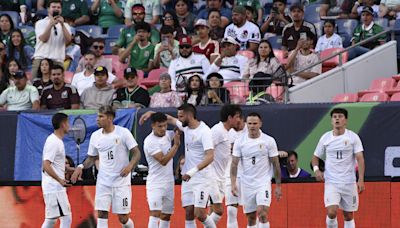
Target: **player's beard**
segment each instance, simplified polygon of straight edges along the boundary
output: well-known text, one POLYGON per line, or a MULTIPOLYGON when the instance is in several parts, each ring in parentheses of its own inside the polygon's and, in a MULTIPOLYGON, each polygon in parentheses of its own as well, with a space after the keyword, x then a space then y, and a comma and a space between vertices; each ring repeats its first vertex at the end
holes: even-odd
POLYGON ((189 126, 187 125, 189 124, 187 120, 186 120, 182 122, 182 126, 185 127, 189 126))

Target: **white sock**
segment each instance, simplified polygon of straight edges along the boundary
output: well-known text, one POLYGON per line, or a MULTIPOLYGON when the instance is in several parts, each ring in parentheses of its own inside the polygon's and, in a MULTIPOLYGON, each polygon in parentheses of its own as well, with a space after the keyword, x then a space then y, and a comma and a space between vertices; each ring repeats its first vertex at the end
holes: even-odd
POLYGON ((134 224, 132 220, 129 218, 127 222, 124 224, 123 223, 123 228, 134 228, 134 224))
POLYGON ((236 207, 232 206, 227 206, 227 227, 232 228, 238 228, 237 216, 238 210, 236 207))
POLYGON ((157 217, 151 216, 149 217, 148 228, 158 228, 158 226, 159 218, 157 217))
POLYGON ((252 226, 247 225, 247 228, 257 228, 257 224, 252 226))
POLYGON ((270 228, 270 223, 269 222, 265 223, 261 223, 261 221, 258 225, 258 228, 270 228))
POLYGON ((97 228, 108 228, 108 219, 100 218, 98 218, 97 221, 97 228))
POLYGON ((71 226, 72 221, 72 217, 71 215, 68 215, 60 217, 60 228, 70 228, 71 226))
POLYGON ((42 228, 53 228, 57 220, 58 219, 45 219, 41 227, 42 228))
POLYGON ((204 224, 205 228, 216 228, 216 225, 213 220, 210 216, 207 216, 206 220, 203 222, 202 223, 204 224))
POLYGON ((215 224, 217 224, 221 217, 221 215, 219 215, 214 212, 212 212, 210 216, 212 220, 213 220, 215 224))
POLYGON ((170 221, 162 220, 160 220, 159 228, 170 228, 170 221))
POLYGON ((348 221, 344 221, 344 228, 355 228, 355 222, 353 218, 352 220, 348 221))
POLYGON ((327 228, 336 228, 338 227, 337 218, 331 219, 327 216, 326 218, 326 222, 327 228))
POLYGON ((196 228, 196 225, 195 220, 185 220, 185 228, 196 228))

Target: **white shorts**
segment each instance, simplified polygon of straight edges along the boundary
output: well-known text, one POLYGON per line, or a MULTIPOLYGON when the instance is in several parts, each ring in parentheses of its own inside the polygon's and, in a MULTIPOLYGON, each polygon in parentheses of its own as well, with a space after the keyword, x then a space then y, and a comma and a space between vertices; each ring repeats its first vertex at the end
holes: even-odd
POLYGON ((359 202, 357 183, 348 184, 326 183, 325 182, 324 195, 324 199, 325 207, 331 206, 334 205, 338 205, 340 209, 345 210, 343 211, 350 212, 357 211, 359 202))
POLYGON ((241 200, 241 179, 239 178, 236 179, 236 183, 238 191, 238 193, 237 191, 238 196, 234 196, 232 193, 231 188, 231 182, 230 178, 226 180, 225 185, 225 204, 226 206, 231 205, 236 205, 234 204, 242 205, 241 200))
POLYGON ((267 184, 264 185, 264 186, 256 188, 247 187, 242 185, 242 191, 241 189, 242 196, 242 200, 244 213, 249 213, 254 212, 257 210, 257 206, 265 206, 269 207, 271 203, 272 194, 271 193, 271 183, 267 184))
POLYGON ((194 205, 194 207, 202 208, 206 208, 209 197, 209 183, 205 182, 191 182, 191 179, 187 182, 183 181, 181 187, 181 193, 182 207, 191 206, 189 205, 194 205))
POLYGON ((225 194, 224 189, 224 181, 216 180, 214 180, 212 184, 210 186, 210 202, 211 204, 215 204, 222 203, 225 194))
POLYGON ((45 218, 49 219, 56 218, 57 218, 63 215, 71 215, 71 209, 70 205, 66 191, 62 191, 62 192, 49 193, 43 194, 45 205, 45 218))
POLYGON ((112 205, 112 212, 116 214, 128 214, 131 212, 131 208, 132 194, 130 185, 118 187, 111 187, 100 184, 96 184, 95 205, 95 210, 105 211, 109 211, 112 205))
POLYGON ((146 194, 149 207, 150 211, 160 211, 164 214, 173 214, 174 208, 174 182, 170 182, 172 183, 166 183, 155 185, 157 184, 146 185, 146 194))

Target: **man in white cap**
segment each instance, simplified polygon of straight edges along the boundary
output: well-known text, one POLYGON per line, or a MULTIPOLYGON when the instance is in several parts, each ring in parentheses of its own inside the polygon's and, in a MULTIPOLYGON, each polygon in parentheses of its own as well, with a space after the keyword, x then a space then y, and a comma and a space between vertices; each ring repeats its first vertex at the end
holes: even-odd
POLYGON ((221 55, 217 58, 215 60, 211 66, 209 73, 217 72, 223 76, 225 82, 235 80, 239 80, 243 78, 244 68, 248 61, 248 58, 238 54, 237 53, 240 44, 233 38, 228 36, 221 40, 221 55))
POLYGON ((219 55, 219 45, 218 41, 214 40, 211 39, 209 34, 210 32, 210 28, 206 20, 202 19, 198 19, 194 27, 197 35, 197 39, 193 41, 194 45, 193 46, 193 52, 205 55, 209 60, 214 56, 214 58, 219 55))

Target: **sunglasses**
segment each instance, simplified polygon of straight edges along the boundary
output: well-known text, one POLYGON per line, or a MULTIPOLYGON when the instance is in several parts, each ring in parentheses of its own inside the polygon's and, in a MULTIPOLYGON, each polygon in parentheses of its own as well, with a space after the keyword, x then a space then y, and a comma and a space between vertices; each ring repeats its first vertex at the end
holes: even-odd
POLYGON ((142 12, 140 13, 132 13, 132 15, 136 16, 143 15, 146 13, 142 12))
POLYGON ((96 49, 103 50, 104 48, 104 46, 102 46, 94 45, 93 48, 96 49))
POLYGON ((170 16, 165 16, 167 17, 163 17, 163 20, 172 20, 174 18, 170 16))
POLYGON ((189 49, 193 46, 189 45, 185 44, 187 45, 179 45, 179 48, 182 49, 189 49))

